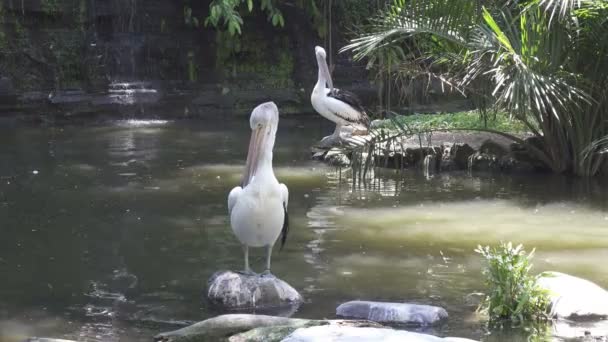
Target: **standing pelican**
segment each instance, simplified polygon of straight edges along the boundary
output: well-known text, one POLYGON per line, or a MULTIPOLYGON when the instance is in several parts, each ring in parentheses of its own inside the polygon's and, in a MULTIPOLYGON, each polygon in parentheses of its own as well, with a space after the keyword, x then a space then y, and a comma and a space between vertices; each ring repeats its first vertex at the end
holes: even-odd
POLYGON ((326 61, 326 52, 322 47, 316 46, 315 51, 318 67, 318 80, 311 94, 311 102, 314 109, 322 116, 336 123, 336 128, 333 135, 324 138, 320 143, 331 142, 339 141, 341 126, 352 126, 354 129, 367 131, 369 124, 369 119, 360 101, 356 95, 346 91, 333 88, 333 84, 326 61))
POLYGON ((278 123, 278 107, 272 102, 266 102, 256 107, 253 111, 250 118, 250 126, 252 131, 242 184, 231 190, 228 197, 228 206, 232 230, 243 246, 246 274, 253 274, 249 266, 248 253, 249 247, 266 247, 267 251, 265 274, 270 274, 271 256, 273 246, 282 232, 281 247, 284 245, 288 231, 288 216, 287 212, 288 200, 288 188, 283 184, 278 182, 274 174, 272 165, 273 149, 278 123))

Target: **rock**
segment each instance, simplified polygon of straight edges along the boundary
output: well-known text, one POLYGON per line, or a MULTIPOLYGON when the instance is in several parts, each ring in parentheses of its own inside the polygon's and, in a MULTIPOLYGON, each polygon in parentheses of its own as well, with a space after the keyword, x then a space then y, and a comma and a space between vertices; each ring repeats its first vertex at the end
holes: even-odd
POLYGON ((480 147, 478 151, 482 153, 489 154, 493 155, 499 158, 507 154, 508 153, 508 149, 504 146, 498 143, 488 139, 483 142, 480 147))
POLYGON ((496 155, 493 154, 483 153, 479 151, 469 157, 468 169, 472 171, 480 171, 485 172, 499 170, 500 166, 499 161, 496 155))
POLYGON ((312 321, 308 322, 304 322, 301 324, 285 325, 262 327, 257 328, 231 336, 228 340, 230 342, 265 342, 280 341, 292 333, 299 328, 316 326, 327 323, 320 321, 312 321))
POLYGON ((195 339, 203 340, 211 338, 225 337, 262 327, 279 326, 296 326, 300 327, 310 322, 310 320, 302 319, 293 319, 281 317, 263 315, 241 314, 227 314, 208 319, 178 330, 159 334, 154 337, 155 341, 175 342, 186 341, 191 341, 195 339))
POLYGON ((324 155, 323 160, 325 162, 332 166, 345 167, 350 165, 350 160, 341 150, 337 148, 332 148, 324 155))
POLYGON ((286 306, 293 307, 297 307, 302 301, 302 297, 295 289, 285 282, 278 278, 272 275, 247 275, 230 271, 219 271, 212 275, 208 283, 208 292, 207 296, 212 303, 224 309, 241 309, 254 308, 258 309, 282 307, 286 306))
POLYGON ((23 342, 74 342, 76 341, 63 339, 46 338, 32 337, 27 339, 23 342))
POLYGON ((365 319, 381 323, 392 323, 421 325, 423 326, 435 324, 448 318, 448 314, 445 309, 435 306, 401 303, 362 301, 350 301, 339 306, 336 310, 336 314, 343 317, 365 319))
POLYGON ((214 340, 229 337, 230 342, 245 341, 280 341, 295 330, 301 328, 305 328, 322 325, 337 325, 345 327, 374 327, 378 328, 383 326, 376 323, 367 321, 339 320, 320 320, 294 319, 274 316, 243 314, 230 314, 215 317, 172 332, 161 333, 154 337, 154 341, 173 342, 184 342, 214 340))
POLYGON ((453 143, 447 143, 442 146, 443 150, 440 166, 441 171, 446 171, 463 170, 467 169, 468 161, 469 157, 476 151, 472 147, 467 144, 453 143))
POLYGON ((284 342, 312 342, 321 341, 344 342, 363 342, 367 341, 372 342, 382 341, 417 342, 444 342, 448 341, 457 342, 474 342, 473 340, 458 338, 449 338, 451 337, 442 338, 434 336, 400 330, 396 330, 385 328, 363 327, 351 327, 332 324, 298 329, 281 341, 284 342))
POLYGON ((505 172, 522 173, 531 173, 537 170, 536 169, 535 166, 528 162, 520 160, 513 156, 513 154, 509 153, 499 159, 498 163, 499 169, 505 172))
POLYGON ((551 317, 559 319, 581 319, 608 318, 608 292, 599 286, 587 280, 558 272, 545 272, 543 277, 539 279, 538 284, 543 288, 549 291, 551 303, 551 317))

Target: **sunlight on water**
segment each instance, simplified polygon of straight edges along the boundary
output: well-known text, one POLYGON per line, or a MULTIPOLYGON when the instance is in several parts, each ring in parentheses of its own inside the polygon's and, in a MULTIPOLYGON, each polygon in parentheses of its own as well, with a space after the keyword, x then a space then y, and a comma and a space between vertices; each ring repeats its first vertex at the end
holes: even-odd
POLYGON ((480 244, 495 244, 501 241, 511 241, 524 244, 530 247, 536 246, 545 250, 554 249, 605 247, 608 243, 608 213, 596 211, 573 203, 561 203, 535 206, 531 208, 521 207, 510 201, 483 201, 479 200, 459 203, 433 203, 390 209, 385 208, 348 210, 339 219, 344 227, 352 227, 344 238, 381 242, 389 244, 403 243, 418 245, 435 245, 470 248, 480 244))
POLYGON ((116 125, 118 126, 125 127, 137 127, 156 126, 160 126, 168 124, 171 121, 165 120, 148 120, 134 119, 131 119, 127 120, 120 120, 116 121, 116 125))

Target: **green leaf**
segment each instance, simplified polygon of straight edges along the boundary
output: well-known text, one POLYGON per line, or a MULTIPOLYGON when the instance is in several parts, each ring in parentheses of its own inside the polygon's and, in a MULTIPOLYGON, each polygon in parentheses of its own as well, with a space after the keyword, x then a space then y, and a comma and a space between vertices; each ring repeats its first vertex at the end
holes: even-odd
POLYGON ((512 53, 516 53, 515 52, 509 40, 505 34, 500 28, 490 13, 484 5, 483 10, 483 18, 485 22, 492 30, 496 35, 497 40, 502 44, 502 46, 512 53))

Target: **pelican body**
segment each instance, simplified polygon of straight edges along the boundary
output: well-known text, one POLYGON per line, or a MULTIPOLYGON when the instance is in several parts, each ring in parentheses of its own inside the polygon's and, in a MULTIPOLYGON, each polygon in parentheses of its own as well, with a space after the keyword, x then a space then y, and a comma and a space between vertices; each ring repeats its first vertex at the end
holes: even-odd
POLYGON ((228 197, 228 205, 231 226, 234 233, 243 246, 245 261, 245 273, 253 274, 249 266, 248 253, 248 247, 263 247, 267 248, 266 269, 265 273, 270 273, 271 255, 273 246, 281 233, 283 233, 281 248, 284 245, 288 230, 288 216, 287 212, 288 198, 288 188, 283 184, 279 183, 274 174, 272 165, 273 149, 278 123, 278 107, 272 102, 267 102, 256 107, 253 111, 250 118, 250 126, 252 131, 244 174, 241 185, 232 189, 228 197))
POLYGON ((311 102, 314 109, 322 116, 336 123, 336 128, 333 135, 325 138, 323 140, 329 139, 333 140, 339 138, 340 131, 342 126, 352 126, 354 129, 367 131, 369 124, 369 119, 360 101, 356 95, 350 92, 338 89, 333 87, 333 82, 326 61, 326 51, 321 47, 317 46, 315 49, 316 58, 318 65, 318 79, 313 89, 311 96, 311 102))

